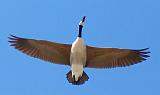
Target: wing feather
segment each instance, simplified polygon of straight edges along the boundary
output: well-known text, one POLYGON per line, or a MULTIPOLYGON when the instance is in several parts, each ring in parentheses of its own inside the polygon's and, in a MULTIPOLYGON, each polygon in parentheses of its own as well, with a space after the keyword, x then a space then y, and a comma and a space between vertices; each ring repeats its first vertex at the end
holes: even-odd
POLYGON ((86 67, 95 68, 110 68, 119 67, 123 67, 131 65, 136 64, 145 60, 147 60, 145 59, 150 56, 147 54, 151 52, 146 51, 149 49, 147 48, 138 50, 126 49, 110 48, 99 48, 95 47, 87 46, 87 60, 86 67))
POLYGON ((69 65, 70 65, 70 51, 71 45, 69 44, 63 44, 52 42, 47 41, 43 40, 38 40, 23 38, 17 37, 12 35, 8 38, 10 39, 9 41, 13 47, 22 52, 32 57, 38 58, 43 60, 58 64, 69 65))

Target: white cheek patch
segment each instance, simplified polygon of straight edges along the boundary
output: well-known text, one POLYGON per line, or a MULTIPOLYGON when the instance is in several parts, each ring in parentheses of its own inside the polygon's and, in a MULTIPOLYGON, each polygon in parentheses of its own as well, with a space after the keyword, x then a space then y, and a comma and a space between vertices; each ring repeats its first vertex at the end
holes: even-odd
POLYGON ((80 21, 79 24, 80 25, 84 26, 84 22, 80 21))

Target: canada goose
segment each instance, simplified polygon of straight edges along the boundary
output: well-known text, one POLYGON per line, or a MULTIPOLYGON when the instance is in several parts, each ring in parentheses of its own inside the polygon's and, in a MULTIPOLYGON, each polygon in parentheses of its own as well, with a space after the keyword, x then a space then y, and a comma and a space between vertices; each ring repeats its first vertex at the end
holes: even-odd
POLYGON ((41 40, 30 39, 18 37, 12 35, 9 37, 9 41, 13 47, 24 53, 33 57, 41 59, 47 61, 57 64, 67 65, 71 66, 71 71, 69 71, 66 75, 69 82, 75 85, 79 85, 85 83, 89 78, 85 72, 84 72, 83 68, 87 67, 92 68, 106 68, 123 67, 131 65, 136 64, 145 60, 150 55, 146 55, 151 52, 146 51, 148 48, 137 50, 128 49, 110 48, 102 48, 94 47, 86 45, 85 44, 84 40, 82 38, 82 30, 84 23, 85 19, 85 15, 81 21, 80 20, 79 27, 79 31, 78 36, 71 46, 71 44, 65 44, 41 40))

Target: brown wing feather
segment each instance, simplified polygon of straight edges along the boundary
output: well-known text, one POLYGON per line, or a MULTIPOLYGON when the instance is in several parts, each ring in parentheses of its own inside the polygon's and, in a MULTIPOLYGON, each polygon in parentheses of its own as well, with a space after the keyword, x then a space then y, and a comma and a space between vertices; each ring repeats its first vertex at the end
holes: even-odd
POLYGON ((145 60, 146 60, 147 56, 148 57, 150 56, 146 54, 151 53, 146 51, 148 48, 147 48, 139 50, 124 49, 112 48, 99 48, 87 46, 87 62, 86 67, 95 68, 110 68, 119 67, 123 67, 131 65, 136 64, 139 62, 141 62, 145 60))
POLYGON ((70 65, 70 51, 71 45, 67 44, 63 44, 52 42, 47 41, 43 40, 38 40, 22 38, 11 35, 12 36, 8 38, 10 39, 9 41, 11 44, 11 46, 15 47, 15 48, 24 53, 31 56, 32 57, 38 58, 40 59, 54 63, 66 65, 70 65))

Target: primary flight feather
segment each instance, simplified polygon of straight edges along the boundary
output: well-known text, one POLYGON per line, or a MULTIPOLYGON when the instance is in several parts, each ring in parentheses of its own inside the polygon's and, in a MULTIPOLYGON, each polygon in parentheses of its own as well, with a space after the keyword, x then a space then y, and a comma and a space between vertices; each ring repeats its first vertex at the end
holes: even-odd
POLYGON ((20 51, 32 57, 38 58, 47 61, 57 64, 59 64, 71 66, 71 70, 67 74, 67 78, 69 82, 75 85, 79 85, 85 83, 89 78, 85 72, 84 72, 83 68, 87 67, 92 68, 106 68, 123 67, 131 65, 136 64, 143 61, 148 57, 149 57, 148 53, 148 48, 136 50, 129 49, 109 48, 101 48, 89 46, 87 46, 82 38, 82 29, 84 24, 85 18, 84 16, 83 18, 79 24, 79 31, 77 39, 72 43, 74 44, 65 44, 47 41, 43 40, 39 40, 23 38, 10 35, 9 39, 11 39, 9 41, 13 47, 14 47, 20 51))

